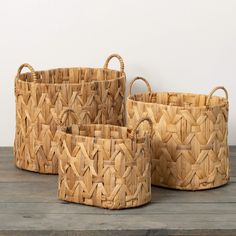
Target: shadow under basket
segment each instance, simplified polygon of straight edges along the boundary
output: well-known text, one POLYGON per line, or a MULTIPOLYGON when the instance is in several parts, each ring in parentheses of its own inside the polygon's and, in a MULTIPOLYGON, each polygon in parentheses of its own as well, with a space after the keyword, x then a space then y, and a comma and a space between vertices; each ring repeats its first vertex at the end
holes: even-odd
POLYGON ((115 209, 130 208, 139 206, 148 203, 151 199, 151 171, 150 148, 150 134, 146 133, 139 136, 138 125, 146 119, 151 124, 150 118, 144 118, 136 125, 133 130, 123 127, 108 125, 73 125, 69 127, 63 127, 57 133, 57 138, 58 142, 57 149, 59 165, 58 197, 62 200, 104 208, 115 209))
MULTIPOLYGON (((67 109, 72 109, 77 113, 80 124, 89 124, 93 123, 119 125, 124 125, 125 121, 125 82, 124 63, 121 57, 116 54, 112 54, 106 61, 103 68, 61 68, 42 71, 36 71, 28 64, 23 64, 19 69, 15 81, 16 111, 16 128, 14 148, 15 163, 17 167, 23 169, 41 173, 57 174, 58 170, 58 162, 53 144, 54 137, 57 130, 59 117, 67 109), (108 69, 108 62, 115 57, 120 61, 120 71, 108 69), (29 69, 31 73, 20 73, 24 67, 29 69)), ((65 124, 69 125, 74 123, 70 116, 65 124)))
MULTIPOLYGON (((150 85, 144 78, 138 77, 131 82, 127 102, 127 121, 129 127, 133 127, 140 118, 144 116, 149 116, 153 123, 154 134, 151 141, 152 157, 152 184, 155 185, 169 188, 185 190, 194 190, 211 189, 226 184, 229 180, 229 155, 227 139, 228 135, 228 93, 224 87, 217 87, 208 95, 184 93, 164 92, 152 92, 150 85), (132 86, 136 80, 141 80, 145 82, 149 91, 145 93, 131 95, 132 86), (225 92, 226 97, 213 96, 214 92, 220 89, 225 92)), ((141 124, 140 132, 146 129, 145 124, 141 124)))

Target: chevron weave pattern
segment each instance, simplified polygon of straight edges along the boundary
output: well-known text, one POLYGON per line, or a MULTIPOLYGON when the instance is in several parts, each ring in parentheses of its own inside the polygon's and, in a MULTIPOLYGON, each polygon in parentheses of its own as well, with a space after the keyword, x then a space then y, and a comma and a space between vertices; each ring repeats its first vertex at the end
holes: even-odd
MULTIPOLYGON (((152 139, 152 184, 177 189, 192 190, 207 189, 216 187, 225 184, 229 181, 229 166, 227 136, 228 134, 228 94, 224 87, 218 87, 211 92, 209 96, 203 95, 180 93, 153 93, 147 81, 142 78, 136 78, 131 82, 130 91, 134 82, 139 79, 143 80, 148 86, 150 92, 128 96, 127 103, 127 114, 128 124, 131 128, 141 117, 148 115, 153 122, 154 135, 152 139), (224 90, 227 98, 212 96, 214 92, 219 89, 224 90)), ((145 130, 145 123, 141 129, 145 130)))
POLYGON ((59 178, 58 195, 60 199, 67 201, 85 204, 104 208, 117 209, 135 207, 148 203, 151 199, 151 171, 150 148, 150 135, 146 134, 140 138, 137 131, 137 138, 136 135, 136 128, 132 133, 126 127, 122 127, 107 125, 72 125, 71 127, 65 128, 61 131, 58 131, 55 137, 55 143, 57 143, 57 151, 59 158, 59 178))
MULTIPOLYGON (((85 68, 72 68, 54 69, 46 71, 34 71, 30 65, 24 64, 19 68, 15 82, 16 108, 16 129, 14 149, 15 155, 15 160, 17 167, 35 172, 56 174, 58 170, 58 162, 55 153, 55 148, 52 144, 57 128, 60 115, 66 109, 71 108, 79 115, 79 123, 98 123, 105 124, 124 125, 125 119, 124 101, 125 89, 125 81, 124 64, 122 59, 119 55, 113 54, 107 60, 103 69, 85 68), (108 69, 108 63, 112 57, 118 58, 121 66, 120 71, 112 70, 108 69), (32 72, 21 74, 21 71, 25 66, 32 72)), ((65 124, 69 125, 72 121, 72 117, 68 116, 65 124)))

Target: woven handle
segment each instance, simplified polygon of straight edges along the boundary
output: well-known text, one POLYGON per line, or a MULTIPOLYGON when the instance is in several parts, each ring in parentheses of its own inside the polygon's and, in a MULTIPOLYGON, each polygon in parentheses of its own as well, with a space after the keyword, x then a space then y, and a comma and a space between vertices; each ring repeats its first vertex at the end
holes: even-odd
POLYGON ((73 109, 69 108, 65 109, 64 112, 63 110, 59 116, 59 121, 57 122, 59 126, 60 124, 61 126, 64 125, 65 121, 63 121, 63 117, 66 113, 71 112, 72 112, 72 113, 76 119, 77 120, 78 120, 77 117, 76 113, 73 109))
POLYGON ((37 79, 36 73, 32 66, 29 64, 26 63, 22 64, 19 68, 17 72, 17 77, 19 77, 23 68, 28 68, 30 71, 32 75, 32 76, 34 83, 37 79))
POLYGON ((117 58, 119 60, 120 64, 120 70, 123 74, 124 72, 124 62, 121 56, 117 54, 111 54, 106 60, 104 65, 104 69, 108 69, 108 65, 111 59, 113 58, 117 58))
POLYGON ((212 90, 208 96, 206 103, 207 107, 208 106, 211 98, 214 93, 218 90, 223 90, 225 93, 226 100, 228 101, 228 93, 226 89, 227 88, 222 87, 224 86, 219 86, 217 87, 216 87, 212 90))
POLYGON ((136 133, 138 128, 141 124, 142 123, 145 121, 147 121, 149 123, 151 130, 150 134, 151 133, 153 132, 153 124, 152 120, 148 117, 144 117, 140 119, 133 129, 130 135, 130 136, 132 140, 135 136, 136 138, 136 133))
POLYGON ((149 83, 145 78, 141 77, 137 77, 135 78, 130 82, 129 89, 129 95, 127 96, 131 96, 132 89, 134 82, 138 80, 142 80, 146 85, 149 93, 153 92, 152 91, 151 87, 149 83))

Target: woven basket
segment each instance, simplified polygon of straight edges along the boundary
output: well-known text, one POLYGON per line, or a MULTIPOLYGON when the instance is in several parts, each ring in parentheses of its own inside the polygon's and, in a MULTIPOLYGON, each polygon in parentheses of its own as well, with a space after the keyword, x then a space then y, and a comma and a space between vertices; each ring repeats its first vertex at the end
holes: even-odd
POLYGON ((65 127, 58 131, 56 139, 57 143, 59 160, 59 170, 58 193, 59 199, 71 202, 79 203, 103 208, 116 209, 136 207, 148 203, 151 199, 151 170, 150 147, 150 136, 148 133, 141 136, 137 130, 139 125, 146 119, 151 125, 151 119, 145 118, 137 123, 133 130, 123 127, 108 125, 97 125, 93 124, 87 125, 73 125, 69 127, 65 127))
MULTIPOLYGON (((58 122, 60 115, 65 109, 70 108, 74 109, 79 116, 80 123, 95 123, 119 125, 124 125, 125 119, 125 105, 124 107, 125 81, 124 64, 122 58, 116 54, 112 54, 105 62, 104 68, 69 68, 55 69, 44 71, 35 71, 29 64, 23 64, 18 71, 15 82, 16 110, 16 130, 14 148, 16 166, 23 169, 43 173, 49 173, 56 174, 58 170, 58 162, 55 153, 55 149, 51 144, 58 126, 58 122), (115 56, 120 62, 120 71, 108 69, 108 63, 115 56), (25 67, 29 69, 30 73, 21 74, 21 70, 25 67)), ((70 125, 70 116, 67 122, 70 125)))
MULTIPOLYGON (((133 80, 130 85, 129 93, 130 95, 133 84, 136 80, 142 80, 147 84, 148 92, 128 96, 127 103, 127 116, 129 128, 134 126, 139 119, 144 116, 149 116, 153 123, 154 135, 151 142, 152 152, 152 184, 175 189, 192 190, 208 189, 220 186, 226 184, 229 180, 229 160, 227 139, 228 131, 228 93, 224 87, 216 87, 208 96, 198 94, 165 92, 153 93, 149 84, 145 79, 138 77, 133 80), (214 96, 213 95, 219 88, 225 92, 226 98, 214 96)), ((139 130, 145 129, 145 124, 139 130)))

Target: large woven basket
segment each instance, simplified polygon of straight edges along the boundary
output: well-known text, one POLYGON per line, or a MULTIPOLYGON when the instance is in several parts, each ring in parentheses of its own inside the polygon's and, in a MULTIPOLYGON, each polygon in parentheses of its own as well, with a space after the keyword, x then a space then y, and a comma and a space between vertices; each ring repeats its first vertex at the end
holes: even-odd
MULTIPOLYGON (((104 68, 67 68, 53 69, 45 71, 36 71, 28 64, 24 64, 20 67, 16 76, 15 85, 16 107, 16 130, 14 148, 16 166, 23 169, 43 173, 57 173, 58 169, 58 162, 55 153, 55 148, 51 143, 57 129, 59 117, 64 110, 70 108, 76 111, 79 117, 80 124, 87 123, 95 123, 119 125, 124 125, 125 119, 125 108, 124 104, 125 86, 125 81, 124 64, 122 58, 116 54, 112 54, 105 62, 104 68), (108 69, 108 63, 115 56, 120 62, 120 71, 108 69), (25 67, 29 69, 30 73, 21 74, 21 70, 25 67)), ((68 117, 67 124, 70 124, 70 117, 68 117)))
POLYGON ((59 161, 59 170, 58 193, 59 199, 71 202, 112 209, 116 209, 136 207, 148 203, 151 199, 151 170, 150 147, 150 133, 139 135, 137 130, 140 123, 146 120, 151 124, 151 119, 145 118, 137 122, 133 130, 124 127, 108 125, 74 125, 62 128, 62 131, 58 131, 55 142, 57 142, 59 161))
MULTIPOLYGON (((152 184, 170 188, 188 190, 196 190, 214 188, 226 184, 229 180, 229 163, 227 137, 228 133, 228 95, 225 87, 217 87, 208 95, 184 93, 162 92, 155 93, 151 91, 151 87, 145 79, 139 77, 134 79, 130 85, 130 94, 127 100, 127 114, 128 124, 130 127, 134 126, 139 119, 144 116, 149 116, 153 123, 154 135, 151 142, 152 152, 152 184), (146 84, 149 92, 131 95, 132 84, 137 80, 143 80, 146 84), (226 98, 215 96, 213 94, 220 89, 225 92, 226 98)), ((139 130, 145 129, 145 124, 139 130)))

